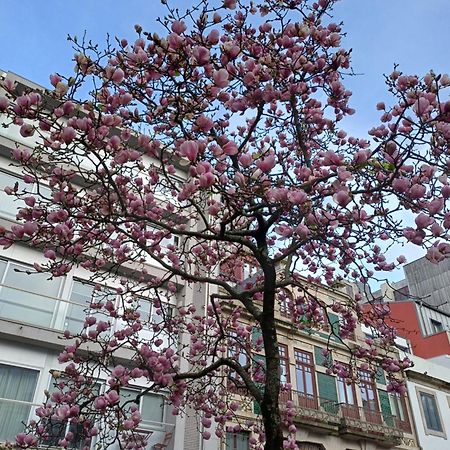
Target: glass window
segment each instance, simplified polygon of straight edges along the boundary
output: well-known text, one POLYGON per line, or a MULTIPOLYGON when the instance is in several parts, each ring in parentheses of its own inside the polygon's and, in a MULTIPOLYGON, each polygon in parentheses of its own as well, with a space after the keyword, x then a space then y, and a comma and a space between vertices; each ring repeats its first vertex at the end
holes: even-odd
POLYGON ((1 261, 0 266, 0 317, 8 319, 48 328, 52 326, 53 313, 57 303, 55 299, 58 297, 63 281, 63 277, 48 280, 49 274, 43 273, 38 273, 31 267, 22 265, 7 261, 1 261))
POLYGON ((24 190, 31 193, 36 193, 38 192, 48 198, 51 194, 51 190, 48 186, 41 184, 26 184, 20 176, 0 170, 0 216, 10 220, 15 220, 19 208, 22 208, 26 206, 23 200, 19 200, 13 195, 9 195, 3 190, 7 187, 14 187, 17 183, 18 187, 18 192, 20 193, 24 190))
POLYGON ((338 396, 339 402, 349 405, 356 405, 354 383, 348 384, 344 378, 338 377, 337 380, 338 392, 338 396))
POLYGON ((443 325, 440 321, 434 319, 430 319, 432 327, 433 333, 439 333, 443 331, 444 330, 443 325))
POLYGON ((364 409, 371 411, 378 411, 378 405, 377 400, 375 394, 375 383, 371 375, 368 371, 363 370, 359 370, 358 372, 360 379, 360 388, 362 401, 364 409))
POLYGON ((283 289, 279 292, 278 296, 280 304, 280 312, 281 316, 289 318, 292 314, 293 307, 293 303, 291 295, 288 291, 287 291, 283 289))
MULTIPOLYGON (((54 416, 44 421, 46 430, 46 434, 45 438, 40 440, 40 443, 45 446, 59 447, 59 441, 64 438, 69 431, 73 434, 73 438, 68 445, 68 448, 73 449, 81 449, 84 443, 83 428, 81 424, 68 423, 68 421, 59 420, 54 416)), ((92 395, 98 396, 100 389, 100 385, 94 382, 89 386, 86 382, 86 389, 77 389, 77 397, 74 402, 79 405, 90 399, 92 395)), ((50 386, 48 390, 50 394, 57 393, 66 393, 71 390, 64 377, 57 378, 59 379, 52 378, 50 386)))
POLYGON ((439 432, 443 432, 443 429, 438 408, 435 397, 433 394, 428 393, 419 391, 419 393, 423 414, 425 420, 426 428, 433 431, 439 432))
POLYGON ((307 407, 313 408, 317 408, 317 400, 316 396, 314 368, 312 354, 310 353, 294 349, 294 353, 296 372, 297 392, 300 404, 307 407))
POLYGON ((249 450, 249 434, 244 432, 234 433, 227 432, 226 437, 226 450, 249 450))
POLYGON ((70 303, 68 308, 64 326, 64 329, 66 329, 73 333, 78 333, 83 329, 85 317, 89 312, 90 305, 93 303, 102 302, 109 300, 115 303, 116 299, 116 294, 111 290, 106 289, 100 290, 95 290, 93 285, 88 283, 84 283, 81 281, 75 280, 73 284, 72 291, 70 295, 70 303))
POLYGON ((280 344, 279 346, 280 368, 280 380, 282 384, 290 384, 289 363, 288 350, 287 346, 280 344))
POLYGON ((399 420, 404 421, 406 412, 405 409, 404 398, 403 398, 399 396, 401 395, 392 393, 389 397, 392 414, 394 416, 398 418, 399 420))
MULTIPOLYGON (((249 357, 246 349, 247 343, 240 338, 235 331, 230 331, 228 339, 228 357, 237 361, 242 367, 247 365, 249 362, 249 357)), ((228 376, 228 387, 235 391, 241 388, 246 392, 246 389, 243 381, 239 375, 235 371, 231 371, 228 376)))
POLYGON ((0 215, 5 218, 15 220, 16 215, 18 207, 23 207, 23 202, 17 200, 15 196, 6 194, 7 193, 3 190, 7 187, 13 187, 17 182, 20 190, 25 186, 23 182, 17 177, 11 174, 1 171, 0 172, 0 215))
POLYGON ((164 398, 160 395, 147 393, 143 395, 138 399, 136 398, 140 391, 126 388, 121 388, 120 393, 121 400, 120 403, 122 407, 126 402, 131 400, 129 407, 135 405, 139 407, 142 419, 142 424, 146 425, 157 424, 161 424, 164 419, 164 398))
POLYGON ((38 378, 39 372, 35 370, 6 365, 0 364, 0 441, 13 440, 16 435, 23 431, 24 427, 23 423, 27 422, 31 411, 31 407, 38 378))

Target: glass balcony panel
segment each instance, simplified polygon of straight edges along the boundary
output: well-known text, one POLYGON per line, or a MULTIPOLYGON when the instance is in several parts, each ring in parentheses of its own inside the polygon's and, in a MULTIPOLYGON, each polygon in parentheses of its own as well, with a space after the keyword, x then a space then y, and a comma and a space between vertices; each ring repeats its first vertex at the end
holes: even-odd
POLYGON ((53 297, 57 297, 59 293, 62 282, 62 278, 49 280, 47 274, 33 272, 32 268, 2 261, 1 260, 0 269, 0 315, 3 318, 48 328, 52 327, 54 312, 57 303, 53 297), (45 291, 45 295, 40 294, 45 291))

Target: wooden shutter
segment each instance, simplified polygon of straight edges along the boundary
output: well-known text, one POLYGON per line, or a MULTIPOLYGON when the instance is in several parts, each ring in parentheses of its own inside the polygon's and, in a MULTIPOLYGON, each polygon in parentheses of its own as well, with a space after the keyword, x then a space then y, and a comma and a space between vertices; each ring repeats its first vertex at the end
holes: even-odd
POLYGON ((325 374, 321 373, 317 373, 317 379, 319 390, 320 406, 328 412, 335 414, 337 413, 338 394, 337 393, 335 377, 325 374))
POLYGON ((388 392, 382 390, 378 390, 378 394, 380 405, 381 412, 383 416, 384 420, 385 423, 389 426, 394 426, 394 420, 392 416, 392 412, 390 402, 389 396, 388 392))

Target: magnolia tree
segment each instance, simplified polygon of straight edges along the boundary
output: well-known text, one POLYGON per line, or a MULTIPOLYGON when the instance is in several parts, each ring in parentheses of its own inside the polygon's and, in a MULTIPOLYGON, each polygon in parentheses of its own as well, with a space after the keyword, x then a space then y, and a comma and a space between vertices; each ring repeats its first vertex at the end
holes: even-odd
MULTIPOLYGON (((147 392, 164 392, 176 415, 192 405, 198 412, 205 440, 212 430, 220 438, 231 424, 253 430, 250 445, 268 450, 296 449, 292 404, 280 404, 280 366, 274 310, 288 298, 293 326, 302 327, 306 321, 320 326, 330 310, 341 315, 340 337, 346 339, 359 321, 374 328, 380 337, 376 346, 370 339, 353 354, 368 368, 379 362, 390 375, 390 390, 403 391, 397 375, 410 362, 396 360, 388 352, 396 333, 382 321, 388 311, 380 307, 364 317, 358 305, 361 295, 328 305, 314 295, 318 282, 333 287, 346 279, 365 284, 378 271, 390 271, 405 260, 388 261, 383 251, 389 245, 406 241, 427 248, 427 257, 435 263, 448 256, 447 231, 450 226, 449 181, 450 101, 446 100, 450 77, 429 72, 422 78, 395 70, 385 79, 393 101, 376 105, 381 119, 369 132, 368 140, 347 135, 339 121, 355 112, 349 105, 351 94, 342 83, 345 74, 351 73, 350 52, 341 47, 342 27, 331 19, 334 0, 201 1, 185 13, 167 6, 167 16, 159 22, 165 30, 163 36, 135 27, 136 37, 109 42, 105 49, 73 39, 75 71, 70 77, 51 75, 52 91, 20 90, 11 79, 4 80, 0 108, 5 126, 16 126, 31 145, 14 148, 11 156, 22 169, 25 189, 13 186, 6 190, 26 202, 17 214, 18 223, 0 231, 0 242, 5 248, 19 242, 41 249, 48 263, 35 266, 53 277, 63 276, 75 266, 87 269, 98 284, 82 330, 77 334, 64 333, 69 343, 59 358, 67 367, 57 380, 56 390, 36 413, 39 419, 17 438, 17 445, 25 448, 48 442, 48 424, 55 420, 76 425, 87 449, 94 437, 98 445, 143 448, 146 443, 132 437, 141 420, 135 403, 120 401, 120 388, 145 380, 147 392), (240 425, 236 398, 226 387, 231 378, 246 395, 260 404, 259 419, 240 425), (181 286, 206 287, 206 309, 201 311, 183 297, 181 286), (144 340, 142 330, 148 326, 141 299, 150 299, 160 317, 144 340), (265 351, 265 368, 242 361, 254 351, 265 351), (118 303, 101 287, 106 279, 112 280, 118 303), (261 330, 262 338, 254 344, 249 338, 253 325, 261 330), (166 306, 171 296, 178 298, 171 315, 166 306), (107 379, 106 390, 97 390, 95 380, 107 379), (251 266, 253 277, 241 276, 244 266, 251 266), (128 362, 119 365, 117 357, 126 350, 128 362), (147 261, 156 262, 161 269, 152 273, 147 261), (119 319, 120 329, 111 327, 119 319)), ((329 370, 351 380, 358 372, 335 364, 329 370)), ((75 439, 72 428, 58 443, 65 448, 75 439)))

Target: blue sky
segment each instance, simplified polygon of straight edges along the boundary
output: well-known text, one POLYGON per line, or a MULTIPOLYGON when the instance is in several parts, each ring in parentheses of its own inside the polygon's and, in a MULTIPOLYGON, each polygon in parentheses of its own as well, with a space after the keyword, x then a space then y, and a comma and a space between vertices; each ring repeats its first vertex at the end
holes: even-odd
MULTIPOLYGON (((341 0, 335 8, 335 21, 344 21, 344 28, 348 34, 344 44, 347 48, 353 48, 353 67, 358 76, 348 79, 346 85, 353 91, 352 106, 356 108, 358 114, 345 123, 345 128, 352 134, 361 136, 376 123, 378 115, 374 105, 381 100, 388 100, 382 74, 391 72, 394 63, 398 63, 400 70, 409 73, 425 74, 432 67, 436 73, 450 72, 450 52, 449 33, 450 13, 449 0, 341 0)), ((15 72, 40 84, 48 86, 48 75, 54 72, 70 74, 73 66, 72 60, 73 52, 66 39, 67 34, 81 36, 86 29, 88 38, 101 44, 105 42, 106 35, 134 38, 134 24, 139 23, 146 31, 159 31, 156 18, 165 11, 158 0, 79 0, 73 1, 51 0, 0 0, 0 69, 15 72)), ((181 7, 192 4, 193 0, 175 0, 171 4, 181 7)), ((421 253, 410 249, 405 252, 410 261, 421 253)), ((403 275, 398 272, 393 278, 398 279, 403 275)))

